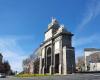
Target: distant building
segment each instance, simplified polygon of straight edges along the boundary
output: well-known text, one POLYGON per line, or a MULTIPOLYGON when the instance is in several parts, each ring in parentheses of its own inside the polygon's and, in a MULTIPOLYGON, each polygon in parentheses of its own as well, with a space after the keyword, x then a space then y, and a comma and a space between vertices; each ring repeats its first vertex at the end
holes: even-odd
MULTIPOLYGON (((33 68, 35 69, 31 69, 32 67, 30 68, 31 72, 30 70, 31 73, 33 70, 39 70, 39 75, 40 74, 61 74, 59 75, 64 74, 64 75, 68 74, 76 72, 75 71, 75 54, 74 47, 72 47, 72 38, 73 34, 66 29, 65 30, 64 25, 60 25, 57 20, 53 18, 51 22, 48 26, 48 30, 45 33, 45 38, 41 45, 40 46, 36 51, 37 56, 38 54, 38 59, 36 58, 31 60, 34 62, 36 62, 36 66, 35 63, 33 68), (37 65, 38 63, 39 65, 39 66, 37 65), (38 60, 39 58, 39 62, 38 60)), ((38 71, 34 72, 36 71, 32 72, 34 73, 38 72, 38 71)))
POLYGON ((85 70, 88 71, 100 71, 100 49, 92 48, 86 48, 84 49, 85 57, 85 70))

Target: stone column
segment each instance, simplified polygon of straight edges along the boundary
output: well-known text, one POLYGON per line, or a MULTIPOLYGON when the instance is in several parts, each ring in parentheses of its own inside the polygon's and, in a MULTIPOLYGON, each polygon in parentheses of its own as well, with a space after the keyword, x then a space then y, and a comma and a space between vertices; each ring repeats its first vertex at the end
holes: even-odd
POLYGON ((44 68, 43 66, 44 70, 44 75, 46 73, 47 61, 47 51, 45 47, 45 51, 44 62, 44 68))
POLYGON ((54 64, 53 69, 53 73, 55 73, 55 54, 54 52, 54 57, 53 64, 54 62, 53 66, 54 64))
POLYGON ((39 74, 42 74, 42 54, 40 57, 40 61, 39 70, 39 74))
POLYGON ((72 60, 73 65, 73 67, 72 65, 73 71, 71 72, 75 73, 76 72, 76 68, 75 57, 75 51, 73 47, 72 51, 73 55, 73 62, 72 60))
POLYGON ((62 73, 62 65, 63 67, 62 63, 63 59, 62 57, 63 57, 62 44, 62 36, 60 39, 60 47, 59 60, 59 75, 63 74, 62 73))
POLYGON ((66 75, 67 73, 67 66, 66 53, 66 46, 64 46, 63 49, 63 74, 66 75))
POLYGON ((67 72, 66 74, 70 74, 74 72, 75 70, 75 59, 74 48, 73 47, 69 47, 71 48, 66 47, 66 61, 67 67, 66 65, 67 69, 66 68, 67 72))
POLYGON ((53 74, 54 72, 54 51, 53 46, 53 42, 52 40, 51 49, 51 63, 50 70, 50 74, 53 74))
POLYGON ((49 68, 49 71, 50 75, 53 74, 52 68, 52 64, 49 68))
POLYGON ((42 74, 45 74, 45 66, 43 66, 42 70, 42 74))

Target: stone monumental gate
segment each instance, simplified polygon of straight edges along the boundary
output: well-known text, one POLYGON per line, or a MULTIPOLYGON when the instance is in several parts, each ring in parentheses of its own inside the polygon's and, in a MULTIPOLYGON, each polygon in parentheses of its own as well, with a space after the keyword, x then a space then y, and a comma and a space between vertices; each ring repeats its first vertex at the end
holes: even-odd
POLYGON ((72 38, 73 34, 64 28, 64 25, 60 25, 56 19, 52 19, 52 22, 48 25, 48 29, 45 33, 45 38, 43 43, 41 44, 40 49, 41 49, 40 60, 39 73, 42 74, 47 74, 45 73, 54 74, 65 74, 63 75, 69 74, 75 72, 75 54, 74 47, 72 47, 72 38))

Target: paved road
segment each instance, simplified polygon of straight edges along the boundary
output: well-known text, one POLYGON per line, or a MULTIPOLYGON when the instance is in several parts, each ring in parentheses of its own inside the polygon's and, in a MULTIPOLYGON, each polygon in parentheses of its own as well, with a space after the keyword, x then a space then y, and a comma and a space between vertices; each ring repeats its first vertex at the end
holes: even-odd
POLYGON ((10 77, 4 78, 0 78, 0 80, 100 80, 100 73, 98 74, 74 74, 63 76, 54 76, 40 77, 26 78, 22 78, 10 77))

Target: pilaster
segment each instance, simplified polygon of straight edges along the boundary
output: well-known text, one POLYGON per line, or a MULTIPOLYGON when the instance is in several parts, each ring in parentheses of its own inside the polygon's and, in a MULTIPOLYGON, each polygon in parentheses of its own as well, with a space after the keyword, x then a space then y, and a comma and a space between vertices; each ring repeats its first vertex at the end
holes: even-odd
POLYGON ((67 73, 67 66, 66 53, 66 46, 64 46, 63 49, 63 74, 66 75, 67 73))
POLYGON ((63 64, 62 65, 63 60, 63 56, 62 52, 63 54, 62 47, 62 35, 60 38, 60 47, 59 60, 59 73, 61 76, 62 72, 62 68, 63 64))
POLYGON ((42 74, 42 56, 40 56, 40 61, 39 70, 39 74, 42 74))

